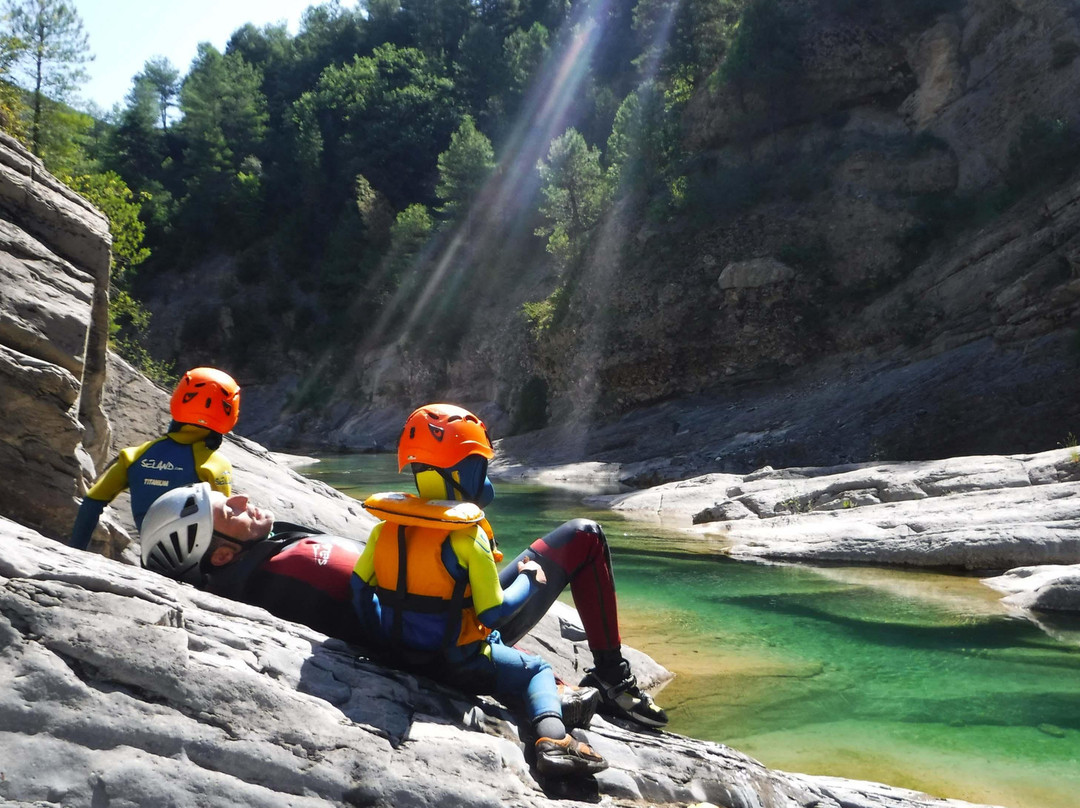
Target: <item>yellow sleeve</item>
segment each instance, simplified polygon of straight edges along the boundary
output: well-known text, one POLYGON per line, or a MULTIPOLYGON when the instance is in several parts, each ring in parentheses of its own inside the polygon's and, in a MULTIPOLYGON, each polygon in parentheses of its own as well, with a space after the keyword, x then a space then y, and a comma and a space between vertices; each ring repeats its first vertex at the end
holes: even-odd
POLYGON ((367 540, 366 546, 358 559, 353 572, 362 580, 369 585, 377 585, 377 579, 375 574, 374 561, 375 547, 383 526, 386 522, 379 522, 372 529, 367 540))
POLYGON ((121 450, 116 458, 99 478, 95 482, 87 492, 86 496, 99 501, 110 502, 123 491, 128 488, 128 469, 150 446, 164 439, 164 436, 149 441, 137 447, 129 447, 121 450))
POLYGON ((231 496, 232 468, 230 461, 219 451, 210 450, 203 442, 196 442, 193 446, 198 476, 200 480, 209 483, 212 489, 220 492, 226 496, 231 496))
POLYGON ((490 539, 480 526, 472 526, 467 529, 456 531, 450 535, 453 549, 461 564, 468 569, 473 605, 476 613, 480 614, 488 609, 503 604, 503 591, 500 584, 497 566, 492 554, 490 539))

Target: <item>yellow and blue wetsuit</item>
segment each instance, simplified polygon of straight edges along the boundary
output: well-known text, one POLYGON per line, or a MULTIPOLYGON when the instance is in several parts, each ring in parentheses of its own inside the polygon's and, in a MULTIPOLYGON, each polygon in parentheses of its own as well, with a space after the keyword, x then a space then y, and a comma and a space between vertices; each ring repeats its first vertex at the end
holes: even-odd
POLYGON ((535 583, 531 575, 518 575, 504 591, 488 535, 478 523, 455 530, 380 522, 373 530, 352 575, 353 602, 370 640, 382 640, 383 647, 397 663, 422 667, 426 672, 469 692, 505 695, 523 699, 532 720, 562 716, 554 674, 546 660, 502 644, 497 628, 524 606, 535 583))
POLYGON ((207 446, 206 440, 212 433, 208 429, 184 424, 178 429, 136 447, 126 447, 88 491, 81 504, 72 533, 71 546, 81 549, 87 548, 104 507, 125 489, 130 489, 132 514, 137 528, 141 527, 142 520, 150 505, 162 494, 174 488, 203 481, 227 496, 231 495, 232 466, 220 452, 207 446))

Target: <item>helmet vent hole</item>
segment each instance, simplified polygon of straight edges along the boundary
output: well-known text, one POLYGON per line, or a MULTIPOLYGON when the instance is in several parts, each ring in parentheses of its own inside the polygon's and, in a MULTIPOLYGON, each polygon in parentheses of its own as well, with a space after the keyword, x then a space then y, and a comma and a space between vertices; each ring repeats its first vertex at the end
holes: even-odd
POLYGON ((439 427, 429 424, 429 430, 436 441, 440 442, 443 440, 445 432, 445 428, 439 427))
POLYGON ((187 540, 188 544, 187 553, 190 554, 193 550, 195 546, 198 532, 198 528, 196 524, 192 523, 187 526, 187 540))
POLYGON ((189 496, 186 500, 180 512, 180 517, 187 517, 198 512, 199 509, 194 496, 189 496))
POLYGON ((409 433, 409 438, 414 440, 416 431, 415 426, 414 426, 410 428, 409 433))
POLYGON ((171 532, 169 537, 173 547, 175 557, 179 559, 183 557, 183 552, 181 548, 179 535, 176 531, 171 532))

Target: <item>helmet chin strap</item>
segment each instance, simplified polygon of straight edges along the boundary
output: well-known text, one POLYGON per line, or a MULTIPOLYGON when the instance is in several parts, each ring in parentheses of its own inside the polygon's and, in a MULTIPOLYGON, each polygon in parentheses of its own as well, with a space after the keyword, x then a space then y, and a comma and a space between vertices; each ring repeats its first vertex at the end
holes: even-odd
POLYGON ((466 492, 453 472, 443 469, 434 469, 442 479, 446 487, 447 499, 466 501, 471 501, 470 495, 466 492))

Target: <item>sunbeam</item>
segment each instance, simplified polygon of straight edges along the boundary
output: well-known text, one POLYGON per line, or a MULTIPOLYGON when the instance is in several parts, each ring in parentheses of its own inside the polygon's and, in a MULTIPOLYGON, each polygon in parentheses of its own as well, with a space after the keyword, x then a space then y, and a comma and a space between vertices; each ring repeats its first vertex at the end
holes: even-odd
MULTIPOLYGON (((496 167, 475 196, 467 213, 451 232, 434 235, 428 247, 415 258, 404 274, 426 273, 420 283, 401 283, 393 298, 383 308, 356 355, 360 361, 381 346, 394 355, 402 355, 426 323, 430 323, 440 300, 448 300, 469 281, 500 270, 488 265, 503 259, 502 246, 520 242, 535 214, 540 186, 537 164, 545 157, 552 141, 576 124, 574 108, 579 102, 611 11, 612 0, 582 3, 557 37, 564 45, 552 50, 533 82, 504 145, 496 167)), ((606 290, 618 272, 622 230, 616 217, 609 215, 593 237, 594 250, 580 271, 591 286, 606 290)), ((581 402, 584 395, 590 404, 578 413, 587 417, 594 411, 597 399, 596 369, 605 351, 606 331, 598 322, 583 330, 574 363, 581 369, 572 398, 581 402)), ((679 0, 665 6, 660 22, 653 27, 649 59, 639 67, 646 82, 656 75, 679 8, 679 0)), ((488 326, 481 316, 472 322, 473 333, 488 326)), ((378 370, 373 389, 380 389, 378 370)), ((375 275, 385 281, 385 269, 375 275)))

